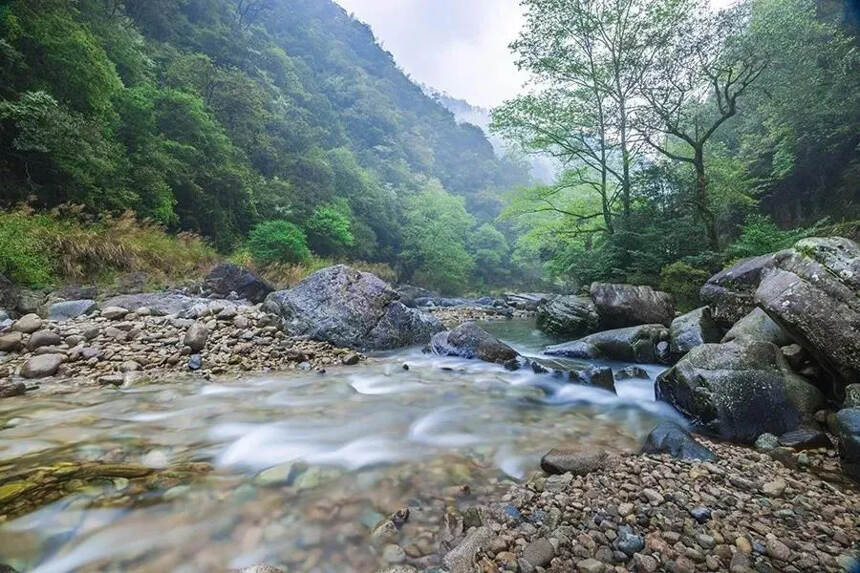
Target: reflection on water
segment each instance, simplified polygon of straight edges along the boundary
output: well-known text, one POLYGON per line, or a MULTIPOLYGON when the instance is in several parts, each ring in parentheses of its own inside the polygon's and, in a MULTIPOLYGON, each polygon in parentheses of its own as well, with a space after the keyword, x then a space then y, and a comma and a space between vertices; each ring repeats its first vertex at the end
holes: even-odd
MULTIPOLYGON (((372 358, 360 366, 331 370, 326 374, 294 373, 112 390, 95 390, 59 396, 12 399, 0 403, 0 465, 4 474, 69 462, 131 462, 165 470, 143 484, 121 477, 88 480, 60 500, 44 504, 33 498, 34 510, 0 526, 0 560, 20 570, 46 572, 79 570, 198 571, 239 567, 263 561, 309 571, 372 571, 383 564, 380 549, 371 542, 371 529, 386 515, 408 506, 411 515, 396 540, 414 558, 437 551, 437 533, 452 506, 462 508, 488 497, 505 482, 536 468, 540 456, 555 445, 616 450, 634 448, 659 416, 673 415, 653 401, 653 382, 641 380, 617 382, 618 396, 596 388, 569 384, 527 371, 509 372, 495 365, 426 355, 415 349, 372 358), (180 463, 207 462, 214 469, 190 477, 173 471, 180 463)), ((507 321, 491 327, 524 353, 532 353, 548 342, 527 321, 507 321)))

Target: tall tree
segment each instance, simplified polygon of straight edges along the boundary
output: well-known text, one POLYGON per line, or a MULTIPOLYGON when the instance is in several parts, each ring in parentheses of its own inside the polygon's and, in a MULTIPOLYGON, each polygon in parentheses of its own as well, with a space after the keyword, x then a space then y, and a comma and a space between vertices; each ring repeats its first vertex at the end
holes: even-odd
POLYGON ((749 4, 742 4, 714 15, 704 5, 682 26, 675 27, 642 85, 642 94, 648 106, 639 116, 641 132, 648 143, 667 158, 691 164, 695 172, 695 191, 692 201, 706 229, 710 249, 717 252, 719 245, 716 217, 709 198, 705 148, 719 128, 738 112, 738 101, 759 78, 768 65, 768 53, 759 46, 746 41, 742 33, 748 19, 749 4), (676 145, 681 142, 681 151, 676 145))

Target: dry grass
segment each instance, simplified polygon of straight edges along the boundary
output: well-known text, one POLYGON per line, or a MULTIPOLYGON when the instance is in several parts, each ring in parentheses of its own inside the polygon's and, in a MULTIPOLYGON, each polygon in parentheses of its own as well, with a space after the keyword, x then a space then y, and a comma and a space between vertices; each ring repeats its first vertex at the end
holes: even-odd
POLYGON ((230 257, 231 262, 250 268, 278 288, 289 288, 320 269, 343 263, 360 270, 372 273, 390 283, 396 282, 397 278, 396 272, 387 263, 373 263, 361 261, 341 261, 333 259, 314 257, 310 262, 299 264, 273 264, 265 266, 260 266, 256 264, 248 251, 239 251, 230 257))
POLYGON ((130 211, 118 217, 104 216, 96 220, 81 217, 77 208, 67 207, 47 214, 34 212, 26 207, 9 212, 0 212, 0 225, 6 232, 0 232, 0 271, 11 276, 17 282, 33 286, 45 286, 59 282, 104 282, 119 272, 144 272, 154 283, 200 275, 217 260, 217 254, 200 237, 189 234, 170 235, 161 227, 146 221, 138 221, 130 211), (25 247, 25 254, 17 254, 20 245, 25 247))

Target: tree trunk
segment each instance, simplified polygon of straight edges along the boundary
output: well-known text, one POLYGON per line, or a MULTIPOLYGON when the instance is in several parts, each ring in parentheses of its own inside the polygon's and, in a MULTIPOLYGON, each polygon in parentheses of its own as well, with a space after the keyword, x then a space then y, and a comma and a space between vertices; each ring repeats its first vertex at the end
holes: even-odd
POLYGON ((695 147, 695 153, 693 162, 696 174, 696 191, 695 202, 698 213, 702 220, 705 226, 710 250, 715 252, 719 250, 719 240, 716 227, 716 217, 709 205, 708 192, 708 183, 705 171, 705 166, 703 154, 703 146, 695 147))

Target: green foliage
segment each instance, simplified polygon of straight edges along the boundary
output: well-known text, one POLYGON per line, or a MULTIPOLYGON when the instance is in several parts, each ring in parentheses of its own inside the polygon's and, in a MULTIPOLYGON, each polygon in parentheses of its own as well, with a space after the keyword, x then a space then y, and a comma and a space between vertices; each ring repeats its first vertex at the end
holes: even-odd
POLYGON ((460 293, 468 284, 475 261, 466 249, 467 236, 475 221, 467 212, 462 199, 446 193, 438 181, 429 181, 422 192, 408 199, 404 215, 403 240, 403 250, 400 256, 401 280, 414 281, 447 294, 460 293))
POLYGON ((351 230, 351 220, 348 206, 344 201, 317 206, 309 219, 303 224, 308 237, 309 244, 315 252, 325 255, 340 253, 354 244, 355 240, 351 230))
POLYGON ((250 232, 248 242, 248 248, 254 260, 261 265, 268 265, 274 263, 301 263, 309 260, 311 255, 304 232, 296 225, 287 221, 279 220, 271 220, 256 225, 250 232))
POLYGON ((768 216, 761 214, 751 214, 745 221, 739 236, 727 251, 728 255, 733 258, 742 258, 764 254, 792 247, 797 241, 803 238, 815 235, 817 226, 809 228, 797 228, 790 230, 783 230, 776 226, 768 216))
POLYGON ((660 280, 659 285, 660 289, 673 295, 678 311, 687 312, 701 306, 701 301, 699 297, 699 292, 701 287, 712 274, 707 270, 694 267, 682 261, 677 261, 663 267, 660 272, 660 280))
POLYGON ((490 224, 484 223, 472 232, 468 239, 469 252, 473 255, 475 266, 475 273, 479 281, 485 285, 497 285, 502 286, 511 273, 509 268, 508 259, 510 252, 508 243, 504 235, 490 224))
POLYGON ((32 229, 40 222, 30 214, 24 213, 0 213, 0 273, 17 283, 34 287, 42 287, 50 285, 54 280, 54 276, 51 272, 51 266, 50 253, 43 241, 32 229))

